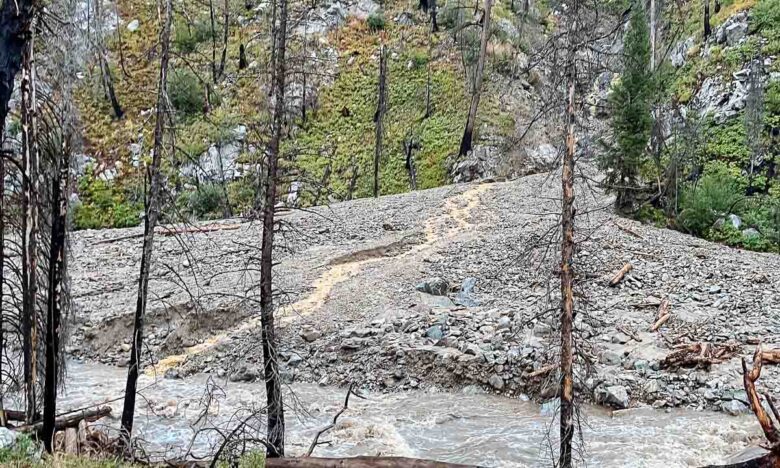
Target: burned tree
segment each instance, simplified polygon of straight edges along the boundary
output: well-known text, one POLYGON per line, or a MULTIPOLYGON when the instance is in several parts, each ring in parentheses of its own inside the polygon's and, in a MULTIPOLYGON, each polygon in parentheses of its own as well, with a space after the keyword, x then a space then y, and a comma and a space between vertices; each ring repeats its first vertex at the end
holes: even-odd
POLYGON ((109 63, 104 38, 104 23, 102 7, 102 0, 94 0, 94 10, 96 26, 95 29, 95 42, 94 46, 101 75, 101 80, 106 99, 108 100, 112 108, 114 115, 117 119, 121 119, 124 113, 115 91, 114 82, 109 63))
POLYGON ((281 142, 283 135, 285 104, 288 5, 286 0, 276 0, 274 10, 278 9, 278 24, 275 28, 273 62, 273 90, 274 98, 271 134, 267 149, 267 171, 262 189, 264 196, 262 222, 263 228, 261 250, 261 276, 260 280, 261 332, 267 404, 267 454, 269 458, 284 457, 285 424, 274 317, 273 287, 272 278, 276 199, 281 142))
POLYGON ((482 31, 480 45, 480 49, 471 90, 471 101, 464 132, 460 145, 459 152, 459 156, 464 156, 473 148, 473 136, 476 117, 480 99, 483 79, 485 62, 487 53, 487 47, 490 37, 491 31, 490 26, 491 16, 491 12, 493 0, 484 0, 484 10, 482 20, 482 31))
POLYGON ((153 149, 151 165, 147 168, 146 179, 149 189, 145 202, 143 248, 142 253, 131 350, 121 424, 122 436, 128 444, 132 433, 138 376, 142 350, 144 319, 147 305, 149 274, 153 250, 154 230, 159 219, 162 184, 160 169, 162 159, 164 134, 168 108, 167 87, 171 29, 173 10, 172 0, 165 0, 163 22, 160 34, 161 53, 156 108, 153 149))
POLYGON ((384 116, 386 112, 386 91, 387 69, 387 54, 384 45, 380 45, 379 54, 379 73, 377 97, 377 108, 374 116, 375 128, 375 147, 373 165, 373 195, 375 198, 379 196, 380 190, 379 176, 381 155, 382 155, 383 125, 384 116))

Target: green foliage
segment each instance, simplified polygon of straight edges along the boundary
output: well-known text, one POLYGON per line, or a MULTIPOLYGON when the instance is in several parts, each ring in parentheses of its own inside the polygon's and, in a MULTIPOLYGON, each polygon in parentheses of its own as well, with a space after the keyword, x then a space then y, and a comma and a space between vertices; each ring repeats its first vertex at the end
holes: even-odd
POLYGON ((639 182, 639 170, 646 156, 646 149, 650 134, 652 123, 650 112, 653 86, 649 65, 650 61, 649 32, 642 3, 637 1, 634 6, 625 40, 623 59, 623 74, 610 96, 610 104, 613 110, 611 124, 614 137, 614 145, 602 156, 600 164, 607 172, 606 184, 608 191, 616 194, 615 206, 619 211, 628 212, 633 210, 635 203, 635 191, 639 182))
POLYGON ((367 24, 371 32, 376 32, 384 30, 386 27, 386 21, 384 15, 380 10, 368 16, 367 20, 367 24))
POLYGON ((744 198, 739 182, 733 175, 722 169, 708 172, 697 182, 690 184, 683 189, 680 201, 681 209, 678 220, 680 225, 689 232, 702 237, 706 237, 717 219, 734 212, 738 205, 744 198))
POLYGON ((37 460, 40 460, 41 449, 27 434, 21 434, 10 447, 0 449, 0 465, 7 466, 24 466, 28 464, 37 464, 37 460))
POLYGON ((246 212, 254 206, 256 191, 256 182, 255 177, 250 176, 246 176, 242 178, 231 182, 227 185, 228 196, 233 210, 237 213, 246 212))
POLYGON ((204 91, 198 77, 191 71, 187 69, 177 69, 171 73, 168 84, 168 92, 170 100, 174 108, 179 112, 185 115, 193 115, 202 112, 205 105, 204 91))
POLYGON ((80 200, 73 208, 73 222, 76 229, 122 228, 135 226, 140 223, 140 215, 143 211, 143 202, 130 190, 125 190, 116 183, 112 182, 107 182, 95 176, 91 168, 88 168, 84 176, 79 179, 78 190, 80 200))
POLYGON ((194 24, 190 24, 185 20, 176 22, 174 29, 174 34, 173 43, 177 50, 183 54, 187 54, 195 52, 199 44, 212 39, 212 31, 209 23, 201 20, 195 21, 194 24))
POLYGON ((751 25, 754 30, 758 32, 764 37, 770 40, 775 40, 780 39, 780 0, 759 0, 757 4, 753 7, 751 14, 751 25))
POLYGON ((450 0, 442 7, 437 10, 437 19, 439 26, 445 29, 452 29, 457 27, 461 21, 460 17, 461 17, 459 8, 450 0))
POLYGON ((192 191, 182 192, 177 199, 177 204, 184 213, 191 215, 198 219, 216 219, 222 217, 225 205, 224 194, 221 186, 216 183, 209 183, 201 185, 192 191))

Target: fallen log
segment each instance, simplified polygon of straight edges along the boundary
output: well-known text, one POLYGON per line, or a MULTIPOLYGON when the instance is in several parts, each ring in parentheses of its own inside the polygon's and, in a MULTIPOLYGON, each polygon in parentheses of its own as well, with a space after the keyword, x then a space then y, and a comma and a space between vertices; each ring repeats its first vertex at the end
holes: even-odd
POLYGON ((700 343, 685 344, 678 347, 659 362, 660 369, 672 370, 683 368, 700 368, 705 370, 709 370, 713 364, 719 363, 735 355, 739 351, 740 346, 736 344, 714 345, 698 342, 700 343))
MULTIPOLYGON (((55 419, 55 431, 58 431, 74 427, 78 427, 81 421, 93 422, 111 414, 111 409, 108 405, 94 409, 66 415, 55 419)), ((43 426, 43 422, 39 421, 31 424, 19 426, 14 429, 20 432, 37 432, 41 430, 43 426)))
MULTIPOLYGON (((155 229, 155 233, 161 236, 173 236, 183 234, 202 233, 225 230, 236 230, 240 228, 241 224, 210 224, 210 225, 187 227, 173 227, 159 226, 155 229)), ((114 238, 100 240, 92 243, 92 245, 98 245, 124 241, 134 239, 143 238, 144 233, 136 233, 114 238)))
POLYGON ((768 364, 780 364, 780 349, 773 349, 769 350, 761 351, 761 358, 763 363, 768 364))
POLYGON ((631 271, 633 267, 631 263, 626 263, 615 275, 609 282, 609 286, 613 287, 619 284, 623 280, 627 273, 631 271))
POLYGON ((558 363, 554 363, 539 368, 531 372, 527 372, 523 374, 523 377, 530 379, 544 375, 556 369, 560 366, 558 363))
POLYGON ((293 467, 298 468, 480 468, 475 465, 467 465, 401 457, 382 457, 362 456, 364 457, 344 458, 321 458, 305 457, 283 458, 270 458, 266 460, 266 468, 289 468, 293 467))

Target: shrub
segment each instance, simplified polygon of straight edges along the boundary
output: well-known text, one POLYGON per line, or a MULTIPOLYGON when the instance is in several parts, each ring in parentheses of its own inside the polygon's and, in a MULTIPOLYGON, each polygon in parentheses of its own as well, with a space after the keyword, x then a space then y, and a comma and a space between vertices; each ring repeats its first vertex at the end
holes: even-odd
POLYGON ((383 14, 380 10, 368 16, 367 21, 368 27, 371 32, 377 32, 386 29, 386 22, 383 14))
POLYGON ((751 25, 754 30, 758 31, 761 35, 770 40, 780 38, 780 0, 760 0, 751 11, 751 25))
POLYGON ((212 32, 209 24, 204 21, 197 21, 193 24, 189 24, 183 21, 177 23, 174 29, 174 46, 182 53, 188 54, 194 52, 197 48, 198 44, 202 43, 212 38, 212 32))
POLYGON ((216 219, 222 217, 224 206, 224 197, 222 188, 219 184, 213 183, 200 185, 196 190, 182 193, 178 199, 178 204, 183 211, 199 219, 216 219))
POLYGON ((189 70, 183 69, 178 70, 174 70, 170 77, 168 85, 168 91, 169 97, 173 106, 177 111, 187 115, 197 114, 203 110, 205 103, 203 88, 197 76, 189 70))
POLYGON ((437 10, 437 19, 439 26, 445 29, 452 29, 456 27, 460 24, 460 18, 459 11, 457 7, 448 2, 445 6, 437 10))
POLYGON ((92 168, 88 168, 86 174, 79 179, 78 190, 80 200, 73 208, 73 221, 75 229, 123 228, 137 226, 140 222, 144 204, 136 198, 132 190, 125 190, 115 182, 107 182, 94 176, 92 168))
POLYGON ((679 217, 679 222, 683 228, 696 235, 704 237, 709 234, 710 229, 718 218, 734 212, 739 202, 744 199, 737 180, 726 171, 720 170, 707 173, 696 183, 692 183, 685 187, 682 193, 680 202, 681 210, 679 217))
POLYGON ((248 176, 229 183, 227 189, 231 205, 236 213, 241 213, 250 210, 254 205, 256 190, 256 182, 254 176, 248 176))

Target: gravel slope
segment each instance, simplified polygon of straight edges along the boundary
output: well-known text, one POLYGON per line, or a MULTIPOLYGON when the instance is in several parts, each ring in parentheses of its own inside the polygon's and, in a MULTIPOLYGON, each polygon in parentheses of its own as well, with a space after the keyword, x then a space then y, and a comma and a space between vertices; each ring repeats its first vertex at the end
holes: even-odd
MULTIPOLYGON (((388 197, 353 201, 284 215, 276 272, 285 379, 336 384, 354 382, 375 389, 397 390, 430 386, 477 389, 549 399, 555 395, 555 372, 533 372, 555 362, 558 181, 556 174, 539 174, 509 182, 452 186, 388 197), (450 286, 447 297, 419 293, 414 286, 432 276, 443 278, 450 286), (477 279, 469 308, 453 304, 462 281, 469 277, 477 279)), ((780 346, 780 256, 735 250, 672 231, 646 226, 614 216, 608 208, 611 200, 582 183, 578 186, 577 317, 578 343, 583 356, 577 381, 584 396, 617 407, 641 405, 710 407, 736 412, 745 411, 738 358, 751 354, 757 341, 780 346), (661 361, 678 344, 702 341, 717 347, 727 343, 736 346, 738 353, 709 369, 662 370, 661 361), (668 299, 673 317, 657 332, 649 332, 662 299, 668 299), (616 288, 606 282, 628 261, 634 269, 616 288)), ((198 371, 212 372, 238 380, 257 379, 261 360, 257 314, 257 275, 252 269, 260 237, 259 224, 223 221, 230 229, 157 238, 149 327, 149 359, 162 360, 155 370, 171 378, 198 371)), ((80 232, 73 235, 71 272, 78 311, 70 352, 76 356, 122 366, 127 358, 141 246, 138 229, 80 232)), ((780 368, 769 366, 760 380, 760 386, 780 397, 780 368)))

